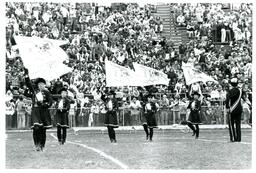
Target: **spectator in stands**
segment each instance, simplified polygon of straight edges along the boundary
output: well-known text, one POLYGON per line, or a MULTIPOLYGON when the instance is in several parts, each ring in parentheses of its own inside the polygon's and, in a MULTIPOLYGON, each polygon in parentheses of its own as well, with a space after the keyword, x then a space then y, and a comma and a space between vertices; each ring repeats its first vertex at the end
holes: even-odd
POLYGON ((131 103, 130 103, 129 107, 131 111, 130 111, 133 124, 135 125, 139 125, 140 123, 140 111, 142 107, 139 100, 136 100, 138 99, 134 96, 132 99, 131 103))
MULTIPOLYGON (((157 69, 164 69, 170 80, 168 90, 174 93, 174 86, 176 85, 178 76, 184 79, 183 73, 180 67, 182 61, 187 61, 195 66, 198 62, 202 66, 201 70, 206 73, 214 71, 215 80, 222 81, 228 79, 226 75, 234 74, 238 72, 241 73, 240 77, 251 78, 251 52, 252 48, 251 39, 251 16, 252 10, 249 4, 240 5, 238 9, 232 9, 230 13, 224 13, 220 5, 212 4, 185 4, 173 4, 173 11, 188 23, 187 31, 191 29, 191 38, 185 49, 177 51, 174 47, 174 43, 167 39, 164 42, 159 33, 161 23, 160 18, 156 19, 145 8, 131 7, 136 10, 130 12, 128 8, 122 12, 110 12, 103 10, 104 15, 98 14, 94 10, 88 13, 83 8, 81 17, 79 9, 68 3, 63 5, 47 3, 23 3, 13 6, 13 3, 6 3, 6 31, 7 47, 6 51, 7 63, 6 68, 7 90, 17 94, 22 93, 18 90, 22 85, 22 74, 17 73, 18 69, 22 69, 23 65, 18 62, 18 55, 11 45, 14 44, 13 35, 24 35, 67 40, 69 43, 62 48, 69 54, 69 59, 66 64, 74 69, 66 81, 78 91, 76 96, 81 96, 85 94, 91 94, 95 95, 95 88, 101 90, 105 85, 104 59, 107 57, 109 60, 117 62, 126 67, 132 62, 138 62, 157 69), (219 47, 215 42, 221 42, 221 26, 225 27, 226 35, 225 42, 230 41, 232 49, 226 46, 219 47), (232 57, 225 63, 226 59, 231 55, 232 57), (229 39, 229 28, 231 35, 231 39, 229 39), (162 57, 167 59, 162 63, 162 57), (167 69, 171 67, 175 70, 174 71, 167 69), (155 25, 157 34, 153 30, 155 25), (192 39, 195 35, 197 39, 192 39), (74 29, 79 32, 73 32, 74 29), (240 53, 241 49, 244 54, 240 53), (219 70, 215 71, 218 66, 219 70)), ((53 89, 56 81, 52 81, 53 89)), ((95 96, 96 100, 100 96, 95 96)), ((184 90, 188 89, 187 85, 184 90)))
POLYGON ((25 115, 26 111, 25 108, 26 108, 23 98, 23 96, 20 96, 16 103, 17 119, 17 128, 20 129, 25 128, 25 123, 26 119, 25 115))
POLYGON ((6 101, 6 128, 8 129, 12 128, 12 119, 15 112, 15 103, 13 99, 6 101))
POLYGON ((178 81, 175 86, 174 90, 176 94, 180 94, 182 90, 182 89, 185 85, 183 79, 181 78, 179 78, 178 81))
POLYGON ((197 82, 192 84, 191 83, 189 95, 191 96, 193 92, 198 92, 200 95, 201 97, 202 93, 201 87, 199 83, 200 82, 197 82))
POLYGON ((190 39, 193 38, 194 34, 195 28, 191 21, 188 21, 186 28, 187 30, 188 36, 190 39))
POLYGON ((160 100, 161 111, 159 115, 158 122, 160 122, 161 125, 167 125, 169 122, 169 112, 170 112, 168 108, 170 104, 169 102, 169 98, 168 100, 167 95, 164 94, 162 100, 160 100))
POLYGON ((186 23, 184 14, 180 14, 177 18, 177 22, 178 26, 186 26, 186 23))
POLYGON ((99 119, 100 114, 99 116, 100 110, 100 108, 98 103, 95 99, 95 101, 93 101, 93 105, 91 107, 91 111, 93 119, 92 120, 93 124, 92 122, 93 126, 99 126, 99 122, 98 124, 100 117, 99 119))

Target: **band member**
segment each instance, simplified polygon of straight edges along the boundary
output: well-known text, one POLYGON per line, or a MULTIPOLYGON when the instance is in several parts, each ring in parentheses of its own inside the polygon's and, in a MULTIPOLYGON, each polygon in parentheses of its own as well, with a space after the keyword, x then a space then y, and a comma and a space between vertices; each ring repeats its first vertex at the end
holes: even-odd
POLYGON ((59 144, 62 145, 66 142, 67 130, 68 127, 69 129, 69 121, 68 117, 70 106, 70 101, 68 98, 68 93, 66 88, 62 88, 59 92, 60 95, 61 93, 61 98, 58 100, 56 116, 57 128, 57 135, 59 144))
POLYGON ((42 78, 38 78, 35 82, 35 87, 33 87, 31 82, 28 76, 28 71, 29 70, 25 69, 25 81, 27 86, 31 92, 31 95, 26 95, 31 97, 32 98, 32 102, 31 123, 31 127, 33 130, 33 138, 36 151, 43 151, 46 141, 46 129, 52 128, 50 114, 48 109, 52 104, 52 97, 50 92, 46 89, 45 84, 46 86, 46 81, 42 78))
POLYGON ((159 105, 157 103, 153 102, 153 95, 149 94, 147 97, 147 102, 145 106, 145 114, 144 114, 146 119, 146 123, 145 128, 149 128, 149 135, 147 130, 146 132, 145 130, 146 134, 146 140, 152 141, 153 135, 153 129, 156 128, 157 128, 157 124, 155 115, 159 107, 159 105))
POLYGON ((230 82, 231 86, 231 88, 227 94, 226 99, 227 118, 229 127, 230 139, 231 142, 240 142, 241 140, 241 121, 242 109, 241 100, 242 94, 242 90, 237 87, 238 83, 238 79, 236 78, 232 78, 230 82))
POLYGON ((194 100, 191 100, 187 108, 188 109, 190 109, 190 113, 187 121, 187 125, 192 129, 193 133, 192 137, 193 136, 196 135, 195 138, 197 139, 199 136, 199 124, 203 124, 201 122, 200 114, 201 108, 201 101, 199 100, 200 94, 196 91, 192 93, 193 99, 194 100), (195 128, 194 126, 195 124, 195 128))
POLYGON ((147 96, 144 92, 144 95, 141 91, 140 93, 140 97, 142 110, 140 116, 140 120, 142 124, 144 130, 146 134, 146 140, 150 139, 149 138, 149 135, 147 121, 145 113, 145 106, 147 102, 147 96))
POLYGON ((111 91, 107 93, 107 97, 106 95, 102 95, 101 98, 105 103, 107 112, 106 111, 105 118, 105 122, 104 120, 105 125, 108 129, 108 133, 111 143, 116 143, 116 137, 114 128, 118 128, 117 113, 116 111, 118 110, 118 103, 115 97, 115 93, 112 89, 111 91))

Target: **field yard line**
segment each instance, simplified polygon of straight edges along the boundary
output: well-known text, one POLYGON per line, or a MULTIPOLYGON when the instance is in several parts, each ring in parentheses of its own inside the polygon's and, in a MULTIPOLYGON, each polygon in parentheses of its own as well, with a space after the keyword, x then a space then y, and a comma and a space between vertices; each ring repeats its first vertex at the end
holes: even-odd
MULTIPOLYGON (((218 141, 214 140, 202 139, 196 139, 201 141, 212 142, 222 143, 226 143, 229 141, 218 141)), ((252 143, 244 142, 237 142, 239 143, 249 145, 253 144, 252 143)))
MULTIPOLYGON (((128 169, 128 166, 124 164, 120 161, 105 153, 104 152, 92 147, 87 146, 87 145, 74 142, 68 141, 66 142, 68 143, 81 146, 88 149, 93 151, 99 154, 109 160, 113 162, 119 166, 123 169, 128 169)), ((49 134, 54 138, 57 139, 57 138, 53 133, 49 134)))

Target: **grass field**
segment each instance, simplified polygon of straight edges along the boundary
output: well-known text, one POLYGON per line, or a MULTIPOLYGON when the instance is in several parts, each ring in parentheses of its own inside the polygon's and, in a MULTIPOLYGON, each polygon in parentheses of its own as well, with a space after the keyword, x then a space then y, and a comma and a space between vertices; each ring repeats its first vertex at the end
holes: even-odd
POLYGON ((164 131, 156 130, 154 134, 153 142, 146 142, 144 131, 139 131, 131 133, 127 131, 117 131, 117 145, 110 144, 107 133, 102 134, 98 132, 81 131, 75 135, 72 130, 68 131, 67 143, 62 146, 58 145, 56 138, 56 131, 47 132, 46 150, 43 152, 37 152, 33 150, 32 131, 22 132, 8 132, 6 140, 6 169, 35 168, 64 169, 122 169, 126 168, 131 169, 250 169, 252 164, 252 158, 251 154, 252 150, 251 139, 252 134, 250 129, 242 129, 242 143, 229 143, 228 130, 211 130, 201 129, 199 140, 194 139, 190 133, 183 133, 178 130, 168 130, 164 131))

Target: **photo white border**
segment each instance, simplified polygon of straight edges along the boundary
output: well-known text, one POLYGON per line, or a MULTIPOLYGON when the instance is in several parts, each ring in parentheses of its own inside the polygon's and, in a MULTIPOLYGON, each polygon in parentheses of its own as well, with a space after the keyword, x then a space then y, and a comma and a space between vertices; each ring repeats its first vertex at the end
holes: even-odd
MULTIPOLYGON (((55 172, 53 173, 60 172, 82 172, 89 171, 93 173, 96 172, 112 173, 121 171, 128 172, 148 172, 146 173, 155 172, 187 172, 191 173, 191 171, 194 172, 220 172, 255 172, 256 168, 256 158, 255 141, 256 137, 255 126, 255 113, 256 107, 255 99, 253 94, 253 119, 252 138, 252 160, 251 164, 253 169, 247 170, 139 170, 141 169, 135 170, 120 170, 100 169, 96 170, 90 169, 89 170, 83 169, 82 170, 76 169, 61 170, 49 169, 45 170, 43 169, 37 170, 29 169, 5 169, 5 141, 6 137, 5 130, 5 113, 0 116, 0 149, 0 170, 4 172, 24 172, 28 173, 33 171, 42 172, 55 172)), ((66 2, 95 2, 99 4, 105 0, 73 0, 75 1, 67 0, 62 1, 60 0, 55 0, 51 1, 45 0, 37 0, 39 1, 31 0, 12 0, 8 1, 0 1, 0 22, 1 20, 0 29, 0 48, 1 46, 0 53, 1 56, 0 61, 0 81, 2 81, 0 84, 1 97, 0 102, 0 108, 1 112, 5 112, 5 102, 4 104, 5 92, 5 2, 29 2, 33 1, 38 2, 57 2, 61 3, 66 2)), ((211 1, 185 0, 178 1, 170 0, 161 0, 156 1, 150 0, 111 0, 107 2, 122 2, 127 3, 131 2, 144 3, 155 3, 159 2, 168 3, 253 3, 253 34, 252 32, 253 40, 253 74, 252 78, 253 88, 253 92, 255 88, 255 75, 256 70, 255 65, 255 57, 254 59, 255 53, 255 27, 254 27, 256 16, 255 5, 254 1, 250 0, 243 1, 233 0, 235 1, 227 0, 209 0, 211 1)))

